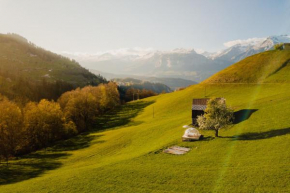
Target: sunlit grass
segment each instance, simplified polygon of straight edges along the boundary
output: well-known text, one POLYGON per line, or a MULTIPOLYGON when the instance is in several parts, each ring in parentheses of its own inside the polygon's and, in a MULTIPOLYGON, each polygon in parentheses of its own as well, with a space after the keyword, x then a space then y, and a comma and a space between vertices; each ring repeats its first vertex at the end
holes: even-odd
MULTIPOLYGON (((157 192, 290 192, 289 180, 290 176, 290 153, 289 149, 290 141, 290 85, 286 83, 278 84, 203 84, 192 86, 182 91, 161 95, 130 103, 99 119, 98 129, 104 129, 99 132, 92 131, 69 141, 63 142, 48 150, 47 155, 56 153, 65 155, 46 160, 52 163, 58 163, 57 167, 45 169, 32 176, 27 173, 28 178, 20 179, 15 183, 7 178, 6 175, 1 175, 2 184, 0 192, 157 192), (207 97, 225 97, 228 105, 234 108, 239 117, 233 126, 220 132, 220 138, 214 138, 214 131, 200 131, 205 137, 203 141, 189 142, 182 142, 181 137, 184 131, 182 126, 191 122, 191 108, 192 98, 204 97, 205 85, 207 97), (188 154, 177 156, 163 153, 162 150, 171 145, 178 145, 192 148, 188 154)), ((28 162, 32 158, 31 166, 35 164, 36 158, 25 157, 11 162, 11 167, 22 161, 28 162)), ((287 67, 275 74, 285 77, 287 67)), ((40 152, 36 155, 42 156, 45 152, 40 152)), ((270 80, 270 76, 264 80, 270 80)))
MULTIPOLYGON (((39 173, 38 178, 33 178, 9 185, 5 185, 0 188, 1 192, 46 192, 53 191, 58 192, 62 191, 71 192, 92 192, 96 191, 103 192, 190 192, 194 191, 201 192, 215 191, 220 192, 232 192, 233 188, 239 192, 273 192, 277 191, 288 192, 289 162, 290 157, 289 146, 290 134, 288 118, 290 114, 290 109, 284 108, 290 105, 289 95, 290 97, 289 85, 283 84, 279 88, 273 85, 263 85, 255 101, 252 101, 252 108, 257 109, 248 119, 242 121, 227 130, 221 131, 221 138, 215 138, 212 131, 202 132, 205 136, 206 140, 195 142, 180 142, 183 131, 182 125, 190 123, 190 114, 191 98, 203 96, 203 85, 193 86, 184 91, 153 97, 142 101, 131 103, 128 108, 125 107, 106 117, 111 127, 103 131, 86 135, 91 137, 89 144, 77 150, 71 149, 58 150, 69 155, 64 158, 54 158, 61 166, 39 173), (175 156, 162 153, 161 149, 174 144, 193 148, 188 154, 181 156, 175 156), (155 114, 153 119, 153 105, 155 114)), ((225 96, 228 104, 238 110, 247 108, 251 98, 247 98, 255 91, 257 85, 211 85, 208 89, 208 96, 225 96)))

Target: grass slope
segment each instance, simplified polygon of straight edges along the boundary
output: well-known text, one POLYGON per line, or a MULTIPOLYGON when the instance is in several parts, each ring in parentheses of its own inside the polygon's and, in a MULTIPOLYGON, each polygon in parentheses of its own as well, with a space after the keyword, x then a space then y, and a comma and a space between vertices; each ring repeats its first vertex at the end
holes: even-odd
MULTIPOLYGON (((1 182, 0 193, 11 192, 290 192, 289 180, 290 176, 290 153, 289 149, 290 141, 290 124, 289 120, 290 110, 290 87, 289 83, 269 84, 234 84, 227 82, 227 84, 204 84, 194 85, 182 91, 161 95, 130 103, 99 120, 102 131, 89 133, 59 144, 46 152, 37 152, 12 162, 9 167, 1 166, 1 182), (231 128, 220 132, 221 138, 214 138, 214 133, 210 131, 201 131, 205 136, 205 140, 194 142, 181 142, 181 136, 184 130, 182 125, 191 123, 191 106, 192 98, 204 96, 205 85, 207 92, 207 97, 219 96, 226 97, 228 105, 234 107, 239 117, 231 128), (188 154, 177 156, 162 153, 162 149, 175 144, 193 148, 188 154)), ((288 68, 280 68, 275 76, 289 74, 288 68)), ((253 66, 251 74, 255 72, 257 68, 253 66)), ((220 73, 225 77, 224 71, 220 73)), ((258 72, 261 76, 264 72, 258 72)))
POLYGON ((229 67, 214 75, 208 79, 203 82, 206 83, 258 83, 269 82, 267 83, 274 82, 289 82, 290 78, 287 74, 288 70, 281 71, 287 73, 282 77, 281 75, 275 76, 280 71, 285 67, 289 68, 290 62, 290 50, 274 50, 260 53, 249 57, 229 67))

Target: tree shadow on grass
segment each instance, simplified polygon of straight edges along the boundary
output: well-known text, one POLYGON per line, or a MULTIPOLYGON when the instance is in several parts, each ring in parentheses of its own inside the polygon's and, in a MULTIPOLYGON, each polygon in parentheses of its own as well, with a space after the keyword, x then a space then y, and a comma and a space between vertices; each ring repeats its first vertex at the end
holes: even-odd
POLYGON ((136 101, 138 102, 129 103, 125 105, 123 105, 112 111, 101 117, 97 117, 94 131, 98 131, 102 130, 113 129, 122 126, 126 125, 127 126, 132 126, 141 124, 141 122, 132 121, 132 118, 136 117, 138 114, 144 110, 144 108, 154 103, 154 101, 149 101, 151 102, 145 101, 136 101))
MULTIPOLYGON (((90 135, 89 131, 85 133, 79 134, 79 135, 70 139, 63 141, 61 141, 57 143, 53 146, 49 148, 49 150, 54 151, 70 151, 87 148, 88 147, 91 145, 93 140, 102 136, 104 135, 90 135)), ((99 140, 93 142, 96 143, 102 143, 105 141, 99 140)))
POLYGON ((0 164, 0 185, 9 184, 18 182, 39 176, 44 173, 50 170, 56 169, 62 166, 61 159, 65 159, 72 154, 67 151, 71 151, 85 148, 90 146, 94 139, 94 143, 102 143, 103 141, 95 139, 103 135, 89 135, 89 133, 84 133, 77 136, 67 140, 57 142, 54 146, 50 147, 49 146, 46 150, 42 150, 35 152, 16 158, 8 163, 8 165, 5 163, 0 164))
POLYGON ((9 184, 18 182, 32 178, 36 177, 45 172, 46 171, 55 169, 61 166, 62 165, 60 161, 59 160, 60 158, 64 158, 70 155, 71 154, 60 152, 51 152, 47 151, 46 153, 42 152, 35 152, 12 161, 7 165, 4 163, 0 164, 0 185, 9 184))
POLYGON ((83 133, 67 140, 57 142, 52 146, 45 150, 41 150, 15 159, 10 161, 8 165, 2 162, 0 165, 0 185, 15 183, 37 177, 46 172, 50 170, 56 169, 62 166, 61 160, 66 158, 71 155, 71 151, 72 151, 89 147, 93 143, 103 143, 104 141, 96 139, 103 135, 99 134, 90 135, 93 132, 113 128, 119 127, 125 125, 136 125, 140 122, 132 122, 131 119, 136 116, 147 106, 154 102, 149 102, 139 101, 137 102, 131 103, 121 106, 113 111, 101 117, 96 120, 97 124, 95 129, 89 132, 83 133))
POLYGON ((247 133, 234 137, 235 140, 255 140, 266 139, 274 137, 281 136, 285 135, 290 134, 290 128, 286 128, 282 129, 274 130, 264 132, 248 133, 247 133))
POLYGON ((233 123, 236 124, 237 124, 246 120, 250 118, 250 116, 255 112, 259 110, 257 109, 244 109, 234 112, 234 119, 233 123))
POLYGON ((206 136, 208 137, 203 137, 199 140, 206 141, 210 141, 214 139, 215 139, 215 138, 211 136, 206 136))

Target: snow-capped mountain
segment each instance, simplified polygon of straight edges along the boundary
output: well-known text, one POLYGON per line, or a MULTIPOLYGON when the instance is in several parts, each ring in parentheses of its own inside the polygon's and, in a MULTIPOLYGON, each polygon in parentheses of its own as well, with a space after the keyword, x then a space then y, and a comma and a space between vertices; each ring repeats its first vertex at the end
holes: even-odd
POLYGON ((143 76, 168 77, 175 78, 182 78, 195 81, 200 81, 209 76, 215 72, 222 69, 226 67, 223 62, 217 62, 210 59, 202 55, 197 53, 194 49, 185 49, 180 48, 168 51, 163 51, 151 50, 146 53, 139 54, 138 52, 130 53, 122 54, 124 55, 118 54, 106 53, 90 55, 80 54, 76 55, 74 54, 64 53, 65 56, 72 58, 78 61, 82 65, 87 68, 92 69, 118 74, 127 74, 143 76))
POLYGON ((61 53, 66 56, 75 59, 82 65, 87 68, 118 74, 127 74, 143 76, 168 77, 177 78, 182 78, 195 81, 201 81, 218 71, 223 69, 232 64, 254 54, 272 49, 275 44, 281 43, 290 42, 290 35, 282 35, 280 36, 271 36, 267 38, 252 38, 245 40, 237 40, 225 43, 228 48, 224 50, 214 53, 205 52, 201 53, 197 53, 194 49, 186 49, 180 48, 168 51, 160 51, 150 48, 144 49, 140 48, 128 49, 122 49, 93 54, 75 53, 74 54, 68 53, 61 53))
POLYGON ((290 36, 288 35, 282 35, 278 36, 271 36, 267 38, 261 38, 250 41, 245 44, 246 43, 238 43, 224 50, 207 56, 209 58, 213 60, 227 61, 231 63, 234 63, 239 61, 249 56, 265 51, 273 49, 274 45, 278 44, 279 43, 285 43, 290 42, 290 36))

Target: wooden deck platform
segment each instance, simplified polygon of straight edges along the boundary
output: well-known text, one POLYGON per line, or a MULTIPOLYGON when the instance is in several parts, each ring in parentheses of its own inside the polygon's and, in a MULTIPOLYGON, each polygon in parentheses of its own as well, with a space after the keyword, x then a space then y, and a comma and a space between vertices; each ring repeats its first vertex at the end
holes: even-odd
POLYGON ((173 147, 170 147, 164 150, 163 152, 165 153, 177 155, 181 155, 186 153, 191 150, 190 149, 190 148, 175 146, 171 146, 173 147))

